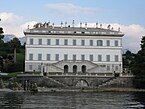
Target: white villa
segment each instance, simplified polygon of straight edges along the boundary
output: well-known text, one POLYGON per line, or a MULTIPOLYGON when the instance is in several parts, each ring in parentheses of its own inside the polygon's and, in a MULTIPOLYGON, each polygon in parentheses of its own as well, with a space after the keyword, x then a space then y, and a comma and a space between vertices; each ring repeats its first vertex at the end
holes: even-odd
POLYGON ((120 32, 120 28, 116 31, 110 28, 110 24, 107 29, 103 29, 101 24, 99 28, 97 23, 95 28, 88 28, 86 22, 84 27, 83 28, 81 23, 79 27, 70 26, 65 25, 64 27, 61 23, 61 26, 54 26, 54 24, 50 25, 50 23, 39 23, 35 25, 33 29, 28 29, 24 31, 24 33, 26 37, 26 41, 25 64, 25 72, 37 72, 44 73, 48 75, 106 75, 112 75, 115 73, 122 73, 122 38, 124 34, 120 32))

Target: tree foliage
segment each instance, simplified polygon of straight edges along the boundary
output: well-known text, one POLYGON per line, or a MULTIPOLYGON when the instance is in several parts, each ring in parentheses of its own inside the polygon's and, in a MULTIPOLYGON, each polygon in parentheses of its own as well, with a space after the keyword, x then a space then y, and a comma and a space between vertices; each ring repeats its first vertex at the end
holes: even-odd
POLYGON ((12 38, 14 39, 9 42, 9 46, 13 48, 14 50, 14 48, 18 48, 21 47, 21 44, 19 39, 15 37, 16 38, 12 38))
POLYGON ((21 47, 21 44, 18 38, 14 37, 16 38, 12 38, 14 39, 9 42, 9 46, 13 49, 14 57, 14 64, 16 61, 16 52, 17 54, 16 49, 21 47))
POLYGON ((3 32, 4 34, 3 30, 4 29, 0 27, 0 45, 1 47, 4 43, 4 41, 2 40, 4 37, 3 32))
MULTIPOLYGON (((4 42, 2 39, 3 39, 4 35, 3 36, 4 31, 3 33, 3 28, 0 27, 0 51, 2 46, 3 46, 4 42)), ((0 72, 3 68, 3 58, 4 57, 0 56, 0 72)))
POLYGON ((24 50, 25 49, 23 45, 22 47, 20 41, 18 38, 12 38, 14 39, 9 42, 4 43, 4 41, 2 40, 4 37, 3 32, 4 34, 3 29, 4 28, 0 28, 0 71, 6 72, 10 72, 23 71, 24 69, 24 56, 25 58, 24 53, 25 53, 24 50), (15 61, 18 60, 18 62, 15 61), (17 60, 16 58, 17 55, 17 60))
POLYGON ((145 88, 145 36, 143 36, 141 42, 140 46, 141 44, 141 51, 140 49, 136 55, 135 54, 134 64, 132 70, 135 76, 134 83, 135 87, 141 88, 145 88))
POLYGON ((126 68, 131 69, 133 64, 134 64, 134 58, 135 54, 128 50, 124 53, 126 54, 123 54, 123 67, 126 68))
POLYGON ((2 26, 1 28, 0 26, 0 39, 4 37, 2 34, 4 33, 3 30, 2 26))

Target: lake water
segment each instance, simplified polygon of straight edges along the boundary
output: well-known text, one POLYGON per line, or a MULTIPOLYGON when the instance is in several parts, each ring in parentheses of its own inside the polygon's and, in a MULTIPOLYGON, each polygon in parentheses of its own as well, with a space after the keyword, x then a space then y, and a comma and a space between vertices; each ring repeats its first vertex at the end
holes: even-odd
POLYGON ((103 92, 91 93, 71 92, 59 92, 45 93, 41 93, 41 92, 33 94, 34 93, 18 92, 0 92, 0 109, 144 109, 145 107, 145 92, 134 92, 136 93, 130 92, 103 92))

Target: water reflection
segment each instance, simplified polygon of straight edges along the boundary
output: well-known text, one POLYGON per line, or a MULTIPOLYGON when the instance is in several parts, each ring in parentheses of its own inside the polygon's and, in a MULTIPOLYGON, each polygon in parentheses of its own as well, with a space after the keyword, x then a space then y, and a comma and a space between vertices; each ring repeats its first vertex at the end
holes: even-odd
POLYGON ((20 109, 21 105, 24 101, 24 97, 23 93, 18 93, 12 92, 6 93, 2 92, 4 93, 0 93, 0 109, 20 109))
POLYGON ((61 92, 49 93, 38 93, 34 94, 30 93, 20 93, 10 92, 8 93, 4 92, 0 92, 0 109, 43 109, 110 109, 144 109, 145 103, 145 99, 144 95, 145 93, 136 93, 118 92, 107 92, 89 93, 71 93, 65 92, 59 93, 61 92))
POLYGON ((144 97, 145 92, 135 92, 131 95, 133 95, 133 99, 131 101, 129 105, 129 107, 137 109, 144 109, 145 107, 145 95, 144 97))

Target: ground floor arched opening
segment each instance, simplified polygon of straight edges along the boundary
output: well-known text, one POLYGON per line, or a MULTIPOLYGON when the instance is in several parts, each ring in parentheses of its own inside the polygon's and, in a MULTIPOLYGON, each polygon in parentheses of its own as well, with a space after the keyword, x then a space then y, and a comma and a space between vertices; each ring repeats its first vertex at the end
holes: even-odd
POLYGON ((82 67, 82 73, 86 73, 86 66, 84 64, 82 67))
POLYGON ((73 67, 73 73, 75 73, 76 75, 77 71, 77 66, 75 64, 73 67))
POLYGON ((64 73, 68 73, 68 65, 65 65, 64 68, 64 73))
POLYGON ((79 87, 88 87, 89 85, 89 84, 86 80, 82 80, 82 79, 78 81, 77 80, 76 86, 79 87))

